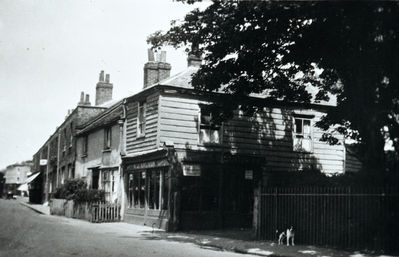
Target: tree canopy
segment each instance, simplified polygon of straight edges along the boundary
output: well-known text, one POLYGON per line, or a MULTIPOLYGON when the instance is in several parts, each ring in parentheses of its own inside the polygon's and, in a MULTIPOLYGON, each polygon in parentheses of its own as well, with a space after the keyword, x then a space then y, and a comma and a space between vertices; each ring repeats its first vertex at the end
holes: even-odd
MULTIPOLYGON (((205 62, 193 77, 192 83, 196 89, 203 91, 216 91, 221 89, 235 100, 220 103, 225 112, 240 107, 250 111, 256 111, 256 107, 244 100, 249 94, 271 92, 270 97, 289 102, 309 103, 311 96, 306 90, 306 85, 310 83, 319 89, 316 100, 327 100, 329 93, 337 95, 337 107, 330 110, 318 125, 326 130, 324 139, 332 143, 338 142, 330 131, 334 130, 358 141, 363 147, 366 164, 373 169, 379 169, 384 162, 384 145, 387 138, 391 139, 397 153, 399 153, 399 24, 399 4, 395 2, 312 2, 234 1, 215 1, 203 10, 196 9, 186 15, 183 21, 173 21, 168 32, 155 32, 147 40, 155 48, 166 44, 176 47, 185 47, 189 54, 202 55, 205 62)), ((196 1, 181 1, 191 3, 196 1)))

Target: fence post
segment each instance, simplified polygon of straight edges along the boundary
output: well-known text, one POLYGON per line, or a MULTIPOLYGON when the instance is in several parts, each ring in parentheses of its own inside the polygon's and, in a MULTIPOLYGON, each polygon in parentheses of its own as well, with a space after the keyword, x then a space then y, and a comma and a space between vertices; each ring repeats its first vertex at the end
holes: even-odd
POLYGON ((275 209, 274 226, 274 230, 275 232, 278 228, 277 226, 278 224, 277 225, 278 213, 277 198, 277 188, 275 188, 274 191, 274 204, 275 208, 273 209, 275 209))

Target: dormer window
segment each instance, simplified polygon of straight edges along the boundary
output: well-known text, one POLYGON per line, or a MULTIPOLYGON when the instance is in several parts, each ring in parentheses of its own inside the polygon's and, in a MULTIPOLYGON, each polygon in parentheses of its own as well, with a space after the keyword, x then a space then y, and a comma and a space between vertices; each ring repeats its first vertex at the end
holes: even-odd
POLYGON ((293 142, 293 150, 295 151, 308 152, 312 152, 313 150, 312 131, 311 126, 312 128, 312 123, 311 119, 307 118, 298 117, 294 117, 294 121, 293 142))
POLYGON ((202 144, 211 143, 216 144, 220 144, 221 142, 221 124, 218 122, 213 121, 212 117, 212 113, 206 108, 202 108, 200 112, 199 125, 199 143, 202 144))
POLYGON ((137 137, 141 137, 145 136, 146 122, 145 124, 146 118, 146 102, 139 102, 138 105, 137 124, 137 137))

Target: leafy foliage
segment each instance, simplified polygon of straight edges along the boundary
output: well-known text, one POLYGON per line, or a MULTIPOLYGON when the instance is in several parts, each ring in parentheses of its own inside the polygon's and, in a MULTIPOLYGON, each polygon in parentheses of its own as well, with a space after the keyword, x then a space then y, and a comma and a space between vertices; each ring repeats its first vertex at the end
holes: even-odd
POLYGON ((53 196, 58 199, 62 199, 73 200, 77 202, 89 202, 87 203, 97 202, 101 201, 102 203, 105 199, 105 192, 102 190, 92 189, 88 189, 85 181, 81 179, 74 179, 70 180, 67 180, 61 187, 57 188, 53 196))
POLYGON ((245 100, 252 93, 269 95, 269 98, 276 99, 286 102, 310 103, 311 96, 305 87, 310 83, 319 89, 315 101, 327 100, 330 94, 337 95, 337 108, 331 109, 318 125, 327 131, 323 139, 333 144, 338 142, 332 132, 338 132, 361 143, 367 167, 371 170, 379 170, 384 168, 384 144, 388 138, 392 140, 397 154, 399 151, 399 24, 396 20, 399 15, 399 4, 395 2, 284 2, 262 1, 215 1, 203 11, 196 9, 186 15, 185 19, 180 22, 173 21, 170 30, 164 33, 159 31, 149 36, 148 41, 156 49, 166 44, 176 47, 186 47, 186 51, 192 54, 204 56, 204 64, 194 76, 192 83, 196 89, 205 92, 211 92, 222 90, 234 99, 217 103, 226 114, 239 107, 252 113, 258 109, 253 103, 245 100))

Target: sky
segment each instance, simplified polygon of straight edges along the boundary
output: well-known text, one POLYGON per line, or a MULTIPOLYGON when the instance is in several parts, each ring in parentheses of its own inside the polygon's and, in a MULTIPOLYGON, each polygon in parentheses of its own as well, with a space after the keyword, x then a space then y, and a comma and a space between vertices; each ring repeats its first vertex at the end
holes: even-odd
MULTIPOLYGON (((95 88, 101 70, 109 73, 113 86, 113 99, 120 99, 140 91, 143 85, 143 67, 147 59, 147 36, 158 30, 166 31, 170 26, 170 20, 183 19, 185 14, 196 7, 204 8, 209 2, 201 3, 194 6, 168 0, 64 0, 60 1, 48 0, 0 0, 0 147, 0 169, 14 163, 32 159, 34 155, 65 118, 69 109, 75 108, 79 100, 81 91, 90 94, 90 102, 94 104, 95 88)), ((176 50, 166 47, 167 53, 167 60, 172 66, 172 75, 187 67, 186 56, 183 49, 176 50)))

